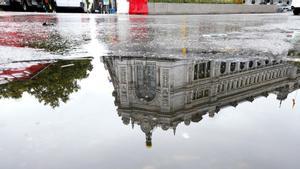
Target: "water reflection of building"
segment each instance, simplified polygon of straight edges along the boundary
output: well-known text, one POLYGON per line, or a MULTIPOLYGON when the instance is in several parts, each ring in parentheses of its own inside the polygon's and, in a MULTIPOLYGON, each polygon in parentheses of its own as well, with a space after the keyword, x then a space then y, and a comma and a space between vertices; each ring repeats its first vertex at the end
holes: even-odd
POLYGON ((223 108, 228 106, 232 106, 236 107, 239 103, 246 101, 252 102, 255 98, 263 96, 266 97, 271 92, 277 94, 277 99, 281 101, 287 98, 287 94, 298 88, 300 76, 297 67, 285 61, 272 59, 258 59, 238 61, 183 59, 156 58, 110 57, 104 57, 103 61, 110 74, 115 89, 113 95, 115 98, 115 103, 118 108, 118 113, 122 118, 124 124, 140 125, 141 129, 146 135, 146 141, 147 145, 151 145, 152 130, 156 127, 160 127, 164 130, 173 129, 175 134, 176 128, 179 123, 184 122, 187 126, 192 122, 199 122, 207 112, 211 118, 223 108))

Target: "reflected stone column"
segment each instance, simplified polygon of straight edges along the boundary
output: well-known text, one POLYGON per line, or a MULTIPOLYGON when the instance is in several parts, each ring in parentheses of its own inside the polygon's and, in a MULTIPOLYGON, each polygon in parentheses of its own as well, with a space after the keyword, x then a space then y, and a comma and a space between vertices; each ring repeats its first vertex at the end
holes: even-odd
POLYGON ((244 70, 248 70, 249 68, 249 61, 247 61, 246 63, 245 61, 245 66, 244 70))
POLYGON ((210 64, 210 73, 209 77, 212 77, 210 78, 215 77, 215 71, 219 72, 219 71, 216 67, 216 63, 213 61, 211 61, 210 64))
POLYGON ((161 99, 162 97, 161 106, 161 111, 164 112, 169 112, 170 110, 170 90, 169 73, 170 75, 169 69, 162 68, 161 71, 162 71, 161 76, 161 99))
POLYGON ((259 61, 255 60, 253 62, 253 68, 257 68, 258 66, 257 62, 259 61))
POLYGON ((126 66, 120 66, 119 69, 119 83, 120 81, 119 87, 120 99, 121 103, 125 105, 126 104, 128 104, 128 90, 127 86, 128 88, 127 79, 127 70, 126 66))
POLYGON ((240 62, 236 62, 236 67, 235 71, 238 72, 240 71, 240 62))
POLYGON ((226 61, 226 69, 225 74, 229 74, 230 72, 230 68, 231 62, 227 61, 226 61))
POLYGON ((212 76, 210 77, 219 77, 221 73, 220 70, 221 72, 221 62, 217 62, 213 61, 210 63, 212 63, 211 68, 211 72, 212 76))

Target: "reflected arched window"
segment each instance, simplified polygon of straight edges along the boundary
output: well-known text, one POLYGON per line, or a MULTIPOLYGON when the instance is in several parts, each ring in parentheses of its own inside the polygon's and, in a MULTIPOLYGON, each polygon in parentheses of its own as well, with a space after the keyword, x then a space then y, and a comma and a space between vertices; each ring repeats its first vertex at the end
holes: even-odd
POLYGON ((146 65, 140 64, 139 63, 136 67, 135 87, 136 92, 136 96, 140 99, 146 101, 150 101, 154 99, 156 95, 156 68, 155 64, 150 63, 146 63, 146 65))
POLYGON ((234 71, 236 67, 236 63, 234 62, 233 61, 230 65, 230 71, 233 72, 234 71))
POLYGON ((249 68, 252 68, 253 66, 253 61, 250 61, 249 64, 249 68))
POLYGON ((209 90, 205 90, 204 93, 204 97, 208 97, 209 95, 209 90))
POLYGON ((242 71, 245 67, 245 62, 240 62, 240 68, 242 71))
POLYGON ((268 65, 269 64, 269 60, 265 60, 265 64, 268 65))
POLYGON ((194 79, 195 81, 198 77, 197 76, 198 68, 198 64, 195 64, 194 69, 194 79))
POLYGON ((199 91, 198 93, 197 91, 197 99, 204 97, 203 96, 203 91, 199 91))
POLYGON ((221 74, 224 74, 226 70, 226 62, 221 62, 220 71, 221 74))
POLYGON ((201 63, 199 64, 198 77, 200 79, 205 78, 206 68, 206 64, 205 63, 201 63))
POLYGON ((258 68, 260 65, 261 67, 261 62, 259 60, 257 63, 258 68))
POLYGON ((197 99, 196 98, 196 91, 193 91, 193 100, 197 99))

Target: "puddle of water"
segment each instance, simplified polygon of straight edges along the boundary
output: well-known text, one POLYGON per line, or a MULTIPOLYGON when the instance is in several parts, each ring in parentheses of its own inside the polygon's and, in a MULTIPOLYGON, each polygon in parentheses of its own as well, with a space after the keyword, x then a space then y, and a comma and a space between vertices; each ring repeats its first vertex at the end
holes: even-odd
MULTIPOLYGON (((153 17, 98 17, 90 16, 81 18, 58 18, 57 34, 63 39, 68 39, 70 34, 76 34, 75 39, 86 39, 79 54, 94 58, 60 59, 65 56, 55 56, 48 53, 27 49, 2 47, 0 70, 0 168, 10 169, 23 168, 37 169, 70 168, 74 169, 88 168, 92 169, 101 168, 111 169, 116 168, 130 169, 135 168, 196 168, 296 168, 300 149, 300 114, 299 107, 300 67, 297 56, 283 57, 266 52, 253 53, 248 47, 237 48, 233 45, 224 43, 224 39, 233 38, 238 45, 252 45, 247 41, 240 43, 239 39, 251 38, 253 31, 245 35, 237 32, 243 30, 243 26, 256 26, 263 24, 263 19, 257 23, 255 17, 249 22, 230 24, 220 22, 219 27, 212 27, 211 20, 217 17, 204 18, 199 27, 194 25, 199 19, 192 15, 190 19, 160 16, 158 20, 153 17), (204 39, 213 40, 222 39, 218 48, 204 39), (14 58, 5 56, 11 53, 16 54, 14 58), (169 41, 174 37, 180 37, 178 41, 169 41), (80 29, 72 28, 76 24, 80 29), (7 54, 2 49, 10 50, 7 54)), ((268 41, 272 34, 268 36, 253 45, 258 45, 262 42, 268 41)), ((37 48, 46 49, 48 45, 43 43, 37 48)), ((44 21, 37 17, 32 20, 37 23, 44 21)), ((280 37, 286 37, 286 33, 282 32, 280 37)), ((297 43, 293 43, 296 50, 297 43)))
POLYGON ((300 136, 298 131, 300 127, 298 105, 299 99, 298 94, 300 74, 299 64, 275 58, 260 59, 244 58, 239 61, 230 60, 183 58, 182 59, 107 56, 100 58, 87 58, 72 60, 53 60, 18 62, 1 65, 0 105, 1 109, 1 123, 0 128, 3 138, 0 142, 1 158, 1 166, 9 168, 25 167, 36 168, 35 160, 39 160, 39 166, 46 168, 88 166, 93 169, 103 165, 107 168, 115 168, 121 165, 113 162, 117 157, 123 164, 124 168, 144 168, 150 164, 154 168, 176 168, 187 161, 189 169, 199 167, 198 161, 202 161, 200 167, 212 167, 237 166, 259 167, 264 163, 267 169, 277 166, 286 167, 295 166, 300 136), (128 152, 136 154, 136 156, 128 156, 128 152), (8 154, 15 154, 14 158, 9 158, 8 154), (126 163, 131 160, 138 160, 135 162, 126 163), (73 162, 68 165, 65 160, 73 162), (142 160, 147 157, 147 161, 142 160))

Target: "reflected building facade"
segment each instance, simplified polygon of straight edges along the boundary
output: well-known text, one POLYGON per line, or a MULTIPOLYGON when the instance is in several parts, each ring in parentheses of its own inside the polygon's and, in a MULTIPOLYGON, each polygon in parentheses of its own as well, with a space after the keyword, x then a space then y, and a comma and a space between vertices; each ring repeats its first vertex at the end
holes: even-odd
POLYGON ((251 102, 258 97, 267 97, 270 92, 275 93, 280 101, 286 99, 289 93, 299 88, 300 76, 298 67, 286 61, 275 59, 244 59, 241 61, 232 60, 205 59, 201 58, 187 59, 155 58, 107 56, 102 58, 106 69, 109 71, 114 88, 113 94, 118 113, 121 117, 124 124, 139 125, 146 136, 146 145, 151 146, 152 133, 154 128, 160 127, 164 130, 173 129, 175 134, 176 128, 181 121, 188 126, 191 122, 199 122, 204 114, 208 114, 211 118, 223 108, 230 106, 236 107, 239 103, 247 101, 251 102))

